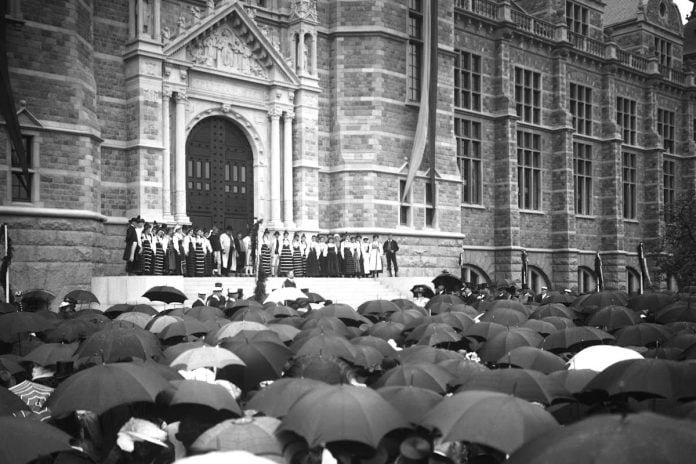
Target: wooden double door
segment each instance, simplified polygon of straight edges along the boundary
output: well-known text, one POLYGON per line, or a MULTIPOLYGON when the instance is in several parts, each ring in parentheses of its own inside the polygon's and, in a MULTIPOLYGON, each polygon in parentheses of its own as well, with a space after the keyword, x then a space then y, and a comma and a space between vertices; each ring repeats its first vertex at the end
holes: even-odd
POLYGON ((223 117, 211 117, 203 120, 195 126, 188 137, 186 149, 187 213, 193 224, 208 229, 216 225, 222 230, 229 225, 236 231, 244 233, 246 227, 253 224, 254 187, 253 178, 253 154, 247 138, 240 128, 233 122, 223 117))

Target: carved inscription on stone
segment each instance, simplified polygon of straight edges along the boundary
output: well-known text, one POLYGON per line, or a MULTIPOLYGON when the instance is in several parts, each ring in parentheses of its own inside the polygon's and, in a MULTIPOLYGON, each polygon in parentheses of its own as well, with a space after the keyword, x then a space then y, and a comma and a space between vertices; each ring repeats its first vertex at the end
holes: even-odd
POLYGON ((229 27, 221 27, 211 34, 188 45, 186 50, 188 59, 197 64, 222 70, 226 70, 257 77, 268 78, 267 72, 254 58, 252 52, 243 40, 238 37, 229 27))

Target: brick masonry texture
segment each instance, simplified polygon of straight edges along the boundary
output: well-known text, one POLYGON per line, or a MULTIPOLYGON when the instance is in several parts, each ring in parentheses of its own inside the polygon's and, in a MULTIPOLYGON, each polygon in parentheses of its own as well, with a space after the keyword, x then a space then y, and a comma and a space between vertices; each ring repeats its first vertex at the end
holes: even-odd
MULTIPOLYGON (((285 60, 292 61, 292 35, 300 27, 317 35, 317 92, 307 84, 282 103, 293 108, 293 203, 295 222, 309 230, 392 231, 402 245, 400 261, 402 275, 433 274, 445 268, 457 273, 459 252, 465 244, 465 262, 490 281, 519 276, 519 249, 528 249, 531 263, 545 284, 563 288, 577 285, 577 266, 592 268, 595 249, 605 254, 606 284, 616 287, 627 286, 627 268, 638 269, 634 251, 641 240, 654 245, 664 227, 663 139, 657 132, 658 109, 675 111, 675 151, 667 155, 677 163, 677 194, 696 188, 696 168, 691 77, 671 79, 587 52, 569 42, 549 39, 465 9, 448 0, 439 1, 438 108, 436 127, 436 228, 425 227, 425 187, 430 161, 426 155, 413 188, 409 226, 400 225, 399 181, 405 179, 420 107, 407 99, 408 3, 400 0, 318 1, 318 24, 290 21, 288 0, 269 0, 269 8, 255 8, 257 24, 266 28, 285 60), (462 204, 462 185, 454 133, 455 117, 481 123, 481 204, 462 204), (541 203, 538 211, 519 210, 518 201, 517 131, 528 131, 541 136, 541 203), (461 50, 481 56, 481 109, 454 108, 454 56, 461 50), (516 67, 541 73, 541 119, 538 124, 522 121, 516 113, 514 71, 516 67), (593 190, 590 216, 575 216, 574 141, 591 145, 593 190), (569 84, 592 88, 591 135, 573 132, 569 84), (623 219, 623 178, 622 153, 636 153, 637 214, 635 220, 623 219), (616 97, 636 100, 636 145, 623 145, 616 115, 616 97)), ((40 142, 38 173, 41 207, 88 211, 118 220, 141 212, 156 215, 163 210, 162 89, 165 80, 179 91, 189 85, 192 73, 163 76, 160 52, 131 52, 138 43, 129 38, 128 1, 65 0, 60 2, 22 1, 22 23, 13 23, 6 37, 14 101, 25 100, 27 110, 48 127, 31 129, 40 142)), ((46 284, 56 291, 88 284, 90 275, 120 274, 123 226, 89 219, 63 220, 26 215, 10 218, 17 244, 15 286, 31 287, 36 270, 50 270, 46 284)), ((606 48, 614 45, 645 60, 653 69, 654 35, 680 27, 672 9, 660 17, 658 0, 645 1, 645 22, 637 21, 638 11, 624 18, 606 18, 604 12, 613 1, 582 0, 589 10, 588 37, 606 48)), ((205 21, 205 2, 189 0, 161 0, 161 25, 175 37, 180 16, 188 28, 197 27, 191 6, 200 6, 205 21)), ((558 28, 565 23, 563 0, 520 0, 516 2, 527 13, 558 28)), ((257 161, 262 171, 268 167, 270 134, 266 118, 250 118, 260 139, 253 144, 266 151, 257 161)), ((667 32, 662 36, 672 42, 672 67, 694 69, 695 56, 682 56, 683 42, 667 32)), ((2 205, 11 205, 7 155, 0 167, 2 205)), ((275 93, 271 91, 252 110, 265 113, 275 93)), ((254 186, 263 196, 262 205, 269 204, 269 186, 254 186)), ((6 155, 8 144, 4 131, 0 135, 0 152, 6 155)), ((189 101, 186 118, 200 105, 189 101)), ((510 14, 501 2, 497 15, 510 14)), ((220 105, 211 94, 205 104, 220 105)), ((146 40, 142 47, 158 47, 146 40)))

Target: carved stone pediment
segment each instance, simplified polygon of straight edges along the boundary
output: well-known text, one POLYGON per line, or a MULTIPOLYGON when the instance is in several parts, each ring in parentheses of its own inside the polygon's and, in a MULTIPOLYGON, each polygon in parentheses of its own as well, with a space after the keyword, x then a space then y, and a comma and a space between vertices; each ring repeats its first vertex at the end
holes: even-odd
POLYGON ((186 56, 187 60, 199 65, 232 72, 259 77, 267 79, 268 75, 267 67, 273 63, 261 64, 253 52, 243 39, 228 25, 224 25, 217 28, 209 34, 194 40, 186 46, 186 56))
POLYGON ((300 19, 314 22, 318 22, 318 17, 317 13, 316 0, 291 0, 291 18, 296 18, 300 19))
POLYGON ((281 82, 295 86, 300 82, 295 72, 272 41, 248 14, 242 2, 232 2, 215 9, 199 22, 186 29, 173 40, 165 45, 164 50, 165 60, 180 64, 188 63, 202 70, 209 69, 234 75, 242 75, 273 82, 281 82))

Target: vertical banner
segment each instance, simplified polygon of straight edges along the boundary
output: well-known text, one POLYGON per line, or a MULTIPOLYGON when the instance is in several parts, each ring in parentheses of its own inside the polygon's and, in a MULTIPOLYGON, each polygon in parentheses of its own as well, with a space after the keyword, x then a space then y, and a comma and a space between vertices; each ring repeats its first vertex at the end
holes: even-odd
POLYGON ((428 91, 429 91, 428 102, 428 110, 429 120, 427 135, 429 143, 430 157, 430 181, 432 192, 432 207, 435 212, 437 200, 436 175, 436 155, 438 87, 438 0, 430 0, 430 24, 429 33, 430 31, 429 43, 430 73, 428 91))
POLYGON ((640 242, 638 246, 638 253, 640 268, 641 275, 640 282, 640 294, 643 294, 645 287, 652 288, 652 284, 648 269, 646 255, 645 257, 644 243, 640 242))
POLYGON ((522 264, 521 275, 521 283, 522 289, 527 289, 528 287, 527 275, 528 271, 528 256, 526 250, 521 250, 521 260, 522 264))
POLYGON ((599 253, 597 250, 594 263, 594 268, 596 279, 597 286, 596 287, 596 291, 598 292, 602 291, 604 287, 603 270, 603 264, 599 253))
POLYGON ((5 302, 10 303, 10 287, 9 283, 10 279, 9 268, 12 257, 12 245, 8 233, 8 228, 7 224, 3 224, 0 230, 0 240, 2 241, 4 253, 0 267, 0 283, 4 290, 4 294, 5 302))

